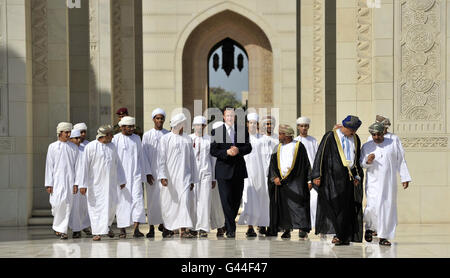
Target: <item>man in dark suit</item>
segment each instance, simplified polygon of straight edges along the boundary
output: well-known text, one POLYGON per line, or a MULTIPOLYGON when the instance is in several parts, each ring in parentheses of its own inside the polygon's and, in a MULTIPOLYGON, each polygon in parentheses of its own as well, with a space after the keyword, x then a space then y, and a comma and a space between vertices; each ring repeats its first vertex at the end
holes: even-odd
POLYGON ((236 229, 235 219, 238 213, 239 208, 244 186, 244 179, 247 178, 247 173, 245 161, 243 157, 251 152, 252 148, 249 142, 249 135, 245 123, 238 125, 235 120, 235 113, 233 108, 226 108, 223 113, 224 125, 211 131, 212 138, 210 151, 211 155, 217 158, 215 169, 215 177, 218 182, 218 187, 225 218, 226 234, 228 238, 234 238, 236 229))

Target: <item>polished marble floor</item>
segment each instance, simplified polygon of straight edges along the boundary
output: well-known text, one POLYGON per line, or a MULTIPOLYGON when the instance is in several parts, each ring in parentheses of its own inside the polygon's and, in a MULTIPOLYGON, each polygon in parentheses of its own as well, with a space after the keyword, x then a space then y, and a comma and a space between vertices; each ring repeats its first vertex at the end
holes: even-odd
MULTIPOLYGON (((379 246, 377 238, 371 243, 353 243, 349 246, 335 246, 331 244, 331 238, 322 239, 310 233, 308 240, 299 240, 298 232, 292 233, 292 238, 288 240, 280 239, 281 232, 277 238, 260 236, 249 240, 245 236, 246 226, 238 227, 236 239, 217 239, 214 230, 209 234, 208 238, 184 239, 177 237, 170 239, 163 239, 160 232, 156 232, 156 237, 152 239, 143 238, 133 239, 130 232, 127 239, 119 239, 116 232, 116 237, 112 239, 105 237, 99 242, 93 242, 91 238, 86 238, 76 239, 60 240, 53 234, 50 227, 32 227, 0 228, 0 258, 91 258, 95 257, 110 258, 241 258, 367 258, 450 258, 450 224, 417 225, 403 224, 397 227, 396 237, 391 247, 379 246)), ((140 230, 145 233, 149 230, 144 224, 140 230)))

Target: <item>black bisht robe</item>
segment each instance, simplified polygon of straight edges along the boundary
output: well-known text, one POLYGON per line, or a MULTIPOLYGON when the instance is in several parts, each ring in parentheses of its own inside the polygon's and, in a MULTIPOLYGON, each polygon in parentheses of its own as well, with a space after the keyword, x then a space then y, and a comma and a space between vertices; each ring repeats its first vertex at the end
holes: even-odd
POLYGON ((291 171, 282 179, 280 172, 278 155, 280 144, 271 156, 268 178, 268 189, 270 201, 270 224, 268 232, 268 236, 276 236, 277 232, 287 230, 300 229, 308 233, 311 229, 310 206, 310 192, 307 184, 311 170, 309 161, 305 147, 301 142, 297 142, 296 151, 296 157, 294 154, 294 159, 295 163, 291 171), (281 179, 281 186, 276 186, 272 179, 278 177, 281 179))
POLYGON ((335 130, 326 133, 322 139, 317 152, 314 163, 311 178, 313 180, 320 177, 321 181, 320 187, 314 186, 318 193, 315 229, 315 234, 335 234, 342 241, 362 242, 363 230, 363 216, 362 209, 363 189, 362 187, 364 174, 360 164, 360 151, 361 143, 359 137, 355 134, 354 138, 355 146, 355 156, 354 167, 351 169, 345 166, 343 161, 345 157, 342 150, 342 147, 335 130), (356 187, 353 181, 358 175, 360 178, 360 183, 356 187))

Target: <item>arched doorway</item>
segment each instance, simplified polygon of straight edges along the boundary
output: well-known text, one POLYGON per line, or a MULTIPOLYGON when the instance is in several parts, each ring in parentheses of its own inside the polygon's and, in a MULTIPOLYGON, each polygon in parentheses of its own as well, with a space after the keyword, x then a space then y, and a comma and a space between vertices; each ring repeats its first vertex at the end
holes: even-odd
POLYGON ((239 14, 232 11, 226 10, 210 17, 202 22, 192 31, 187 40, 183 49, 182 60, 182 91, 183 107, 187 108, 194 116, 194 100, 202 100, 202 113, 208 106, 208 65, 207 61, 211 51, 217 43, 229 38, 242 46, 248 56, 248 69, 249 73, 248 92, 248 106, 256 108, 269 108, 272 106, 273 92, 273 64, 272 47, 265 33, 253 22, 247 18, 239 14))
POLYGON ((210 51, 208 55, 208 107, 223 109, 225 107, 244 108, 244 111, 248 106, 248 55, 243 47, 237 42, 229 38, 226 38, 215 45, 210 51))

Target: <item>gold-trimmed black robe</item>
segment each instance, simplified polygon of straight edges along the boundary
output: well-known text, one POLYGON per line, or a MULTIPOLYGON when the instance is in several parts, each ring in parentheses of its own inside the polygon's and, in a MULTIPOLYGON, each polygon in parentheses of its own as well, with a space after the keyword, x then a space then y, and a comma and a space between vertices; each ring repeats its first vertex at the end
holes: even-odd
POLYGON ((279 144, 275 151, 271 156, 268 178, 268 189, 270 201, 270 223, 268 235, 275 236, 278 231, 298 229, 308 232, 311 230, 310 205, 310 192, 308 188, 308 182, 311 169, 306 149, 301 142, 297 142, 295 150, 293 165, 284 178, 281 174, 279 157, 281 144, 279 144), (278 176, 281 180, 281 186, 277 186, 273 181, 278 176))
POLYGON ((362 208, 363 190, 362 186, 364 173, 360 165, 360 151, 361 143, 359 137, 355 134, 354 138, 355 146, 355 159, 353 168, 349 170, 337 132, 334 130, 328 132, 323 136, 316 155, 311 176, 312 180, 320 177, 321 182, 320 186, 314 186, 318 193, 315 229, 315 234, 335 234, 342 241, 362 242, 363 220, 362 208), (353 181, 358 175, 360 182, 358 186, 355 186, 353 181))

